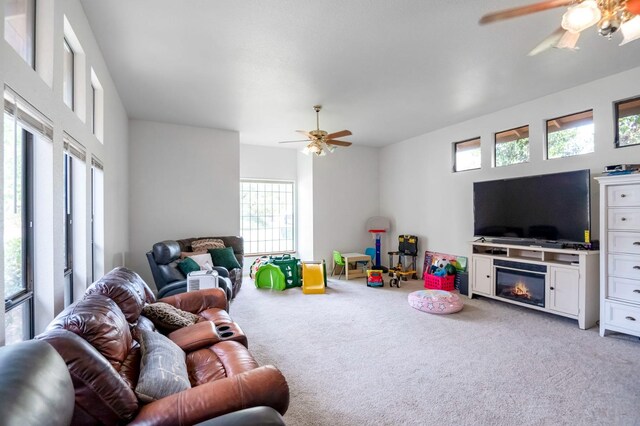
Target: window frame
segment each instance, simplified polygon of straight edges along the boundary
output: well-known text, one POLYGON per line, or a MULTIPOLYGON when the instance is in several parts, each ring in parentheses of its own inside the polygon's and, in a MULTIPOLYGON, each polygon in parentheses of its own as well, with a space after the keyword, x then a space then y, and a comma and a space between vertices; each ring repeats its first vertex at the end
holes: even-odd
POLYGON ((5 298, 5 315, 12 310, 24 305, 28 310, 24 314, 27 323, 26 328, 27 336, 23 336, 24 340, 32 339, 35 333, 34 306, 34 228, 33 224, 34 218, 34 190, 33 186, 34 178, 34 155, 33 151, 34 135, 28 130, 20 126, 23 140, 22 152, 23 160, 23 167, 22 186, 23 190, 22 209, 22 251, 23 289, 5 298))
POLYGON ((591 154, 595 152, 595 125, 594 118, 593 109, 587 109, 585 110, 556 117, 545 120, 545 148, 544 150, 545 160, 553 160, 565 158, 573 157, 581 155, 591 154), (582 153, 575 154, 556 157, 550 157, 549 152, 549 123, 558 120, 568 117, 580 115, 589 112, 591 113, 591 125, 594 126, 593 137, 593 151, 582 153))
MULTIPOLYGON (((296 188, 295 181, 291 180, 259 179, 240 179, 240 232, 245 241, 245 256, 258 256, 285 253, 295 253, 297 250, 297 222, 296 199, 296 188), (284 184, 291 185, 291 212, 292 217, 291 238, 291 250, 284 250, 268 251, 266 250, 253 252, 249 250, 251 240, 246 236, 244 235, 245 231, 243 224, 246 217, 243 214, 242 200, 244 192, 242 188, 243 184, 253 184, 251 183, 262 184, 284 184)), ((289 240, 280 238, 276 241, 284 241, 285 245, 289 240)), ((260 240, 259 237, 255 244, 260 244, 260 240)), ((272 242, 277 240, 271 239, 272 242)))
POLYGON ((70 54, 71 59, 70 68, 70 78, 69 82, 70 86, 70 92, 71 96, 70 101, 70 106, 66 101, 66 94, 65 87, 64 83, 67 77, 65 68, 63 65, 63 101, 71 110, 75 112, 76 107, 75 96, 75 52, 73 49, 66 36, 63 39, 64 54, 63 59, 63 63, 68 50, 70 54))
POLYGON ((620 111, 619 106, 622 104, 640 101, 640 95, 635 97, 629 98, 614 102, 615 132, 614 146, 616 149, 620 148, 624 148, 638 146, 640 145, 640 142, 638 143, 626 145, 620 145, 619 140, 620 142, 620 127, 619 123, 620 117, 620 111))
POLYGON ((73 231, 73 160, 70 152, 64 152, 64 216, 65 262, 64 275, 66 288, 65 289, 65 307, 74 302, 74 296, 73 261, 73 240, 74 236, 73 231))
POLYGON ((476 137, 452 143, 453 167, 453 172, 456 173, 475 170, 480 170, 482 167, 482 154, 481 149, 482 145, 480 136, 476 137), (458 170, 458 161, 457 154, 458 152, 457 147, 462 144, 471 142, 478 141, 478 149, 480 153, 480 161, 478 167, 471 168, 458 170))
POLYGON ((494 167, 503 167, 520 164, 524 164, 530 162, 531 155, 530 150, 530 140, 529 136, 530 134, 529 124, 526 124, 494 133, 493 158, 494 156, 494 167), (497 149, 499 143, 502 144, 514 143, 519 140, 524 139, 519 137, 513 140, 503 142, 498 142, 498 138, 500 134, 505 134, 511 132, 515 132, 519 130, 526 128, 527 134, 526 138, 527 140, 527 159, 523 161, 506 164, 498 164, 498 153, 497 149))

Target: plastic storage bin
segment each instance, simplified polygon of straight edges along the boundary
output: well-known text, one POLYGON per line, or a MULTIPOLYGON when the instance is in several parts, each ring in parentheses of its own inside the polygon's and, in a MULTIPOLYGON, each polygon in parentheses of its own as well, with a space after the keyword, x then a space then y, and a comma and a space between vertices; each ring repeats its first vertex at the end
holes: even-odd
POLYGON ((450 291, 455 289, 455 275, 447 275, 443 277, 425 273, 424 276, 424 287, 428 289, 445 290, 450 291))

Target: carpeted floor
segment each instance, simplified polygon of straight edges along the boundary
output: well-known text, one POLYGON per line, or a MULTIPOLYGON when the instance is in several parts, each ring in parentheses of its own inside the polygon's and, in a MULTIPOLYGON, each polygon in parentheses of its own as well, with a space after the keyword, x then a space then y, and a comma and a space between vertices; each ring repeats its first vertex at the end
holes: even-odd
POLYGON ((444 316, 431 315, 411 308, 406 301, 408 293, 422 288, 422 281, 402 282, 402 288, 367 288, 363 279, 347 281, 331 279, 325 295, 304 295, 299 287, 281 292, 256 289, 251 280, 245 279, 242 290, 231 306, 231 314, 248 336, 250 349, 260 364, 273 364, 282 370, 290 385, 291 399, 285 418, 288 425, 386 425, 406 424, 513 425, 527 424, 546 425, 565 424, 640 425, 640 339, 620 334, 600 338, 597 327, 585 331, 579 329, 576 321, 488 299, 464 299, 465 307, 460 313, 444 316))

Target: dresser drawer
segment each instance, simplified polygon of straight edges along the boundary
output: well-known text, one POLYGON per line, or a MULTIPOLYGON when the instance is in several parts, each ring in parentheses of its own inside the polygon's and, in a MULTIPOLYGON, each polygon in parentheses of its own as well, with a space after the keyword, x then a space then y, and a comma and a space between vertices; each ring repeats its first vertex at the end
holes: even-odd
POLYGON ((608 211, 608 228, 611 230, 625 230, 640 231, 640 208, 610 208, 608 211))
POLYGON ((605 301, 605 305, 604 314, 605 318, 601 318, 607 325, 611 325, 626 329, 634 333, 635 334, 640 333, 640 307, 635 307, 610 301, 605 301))
POLYGON ((632 232, 616 232, 608 232, 608 245, 607 249, 611 252, 617 253, 640 254, 640 232, 636 233, 632 232))
MULTIPOLYGON (((607 297, 616 299, 632 303, 636 303, 640 306, 640 280, 635 280, 616 277, 608 277, 607 284, 607 297)), ((638 318, 639 322, 640 318, 638 318)))
POLYGON ((637 279, 640 280, 640 256, 634 255, 608 254, 608 276, 613 276, 623 278, 637 279))
POLYGON ((609 206, 620 206, 618 207, 633 206, 640 207, 640 185, 614 185, 607 188, 607 200, 609 206))

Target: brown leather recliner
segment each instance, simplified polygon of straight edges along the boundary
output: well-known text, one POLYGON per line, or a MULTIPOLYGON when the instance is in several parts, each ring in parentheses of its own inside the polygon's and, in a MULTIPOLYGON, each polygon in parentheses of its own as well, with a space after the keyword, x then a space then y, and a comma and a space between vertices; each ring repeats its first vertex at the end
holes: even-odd
POLYGON ((75 396, 74 424, 117 424, 129 422, 148 425, 190 425, 231 412, 253 406, 269 406, 284 414, 288 406, 289 394, 287 382, 279 370, 272 366, 258 366, 246 347, 246 340, 221 340, 215 326, 237 328, 224 309, 227 300, 222 289, 214 289, 177 295, 161 300, 197 314, 202 318, 198 324, 178 330, 176 342, 186 351, 186 362, 191 388, 144 405, 139 402, 134 392, 140 371, 141 351, 136 336, 140 328, 153 329, 153 324, 141 314, 145 302, 154 302, 153 294, 137 274, 125 268, 117 268, 89 287, 82 299, 62 311, 37 339, 47 341, 58 351, 66 362, 74 384, 75 396))

